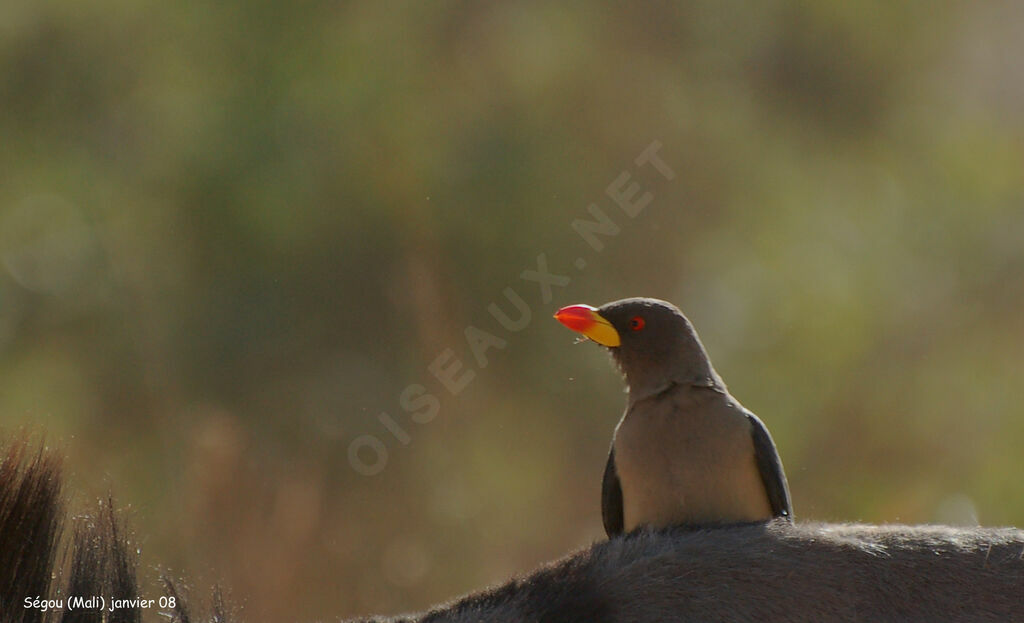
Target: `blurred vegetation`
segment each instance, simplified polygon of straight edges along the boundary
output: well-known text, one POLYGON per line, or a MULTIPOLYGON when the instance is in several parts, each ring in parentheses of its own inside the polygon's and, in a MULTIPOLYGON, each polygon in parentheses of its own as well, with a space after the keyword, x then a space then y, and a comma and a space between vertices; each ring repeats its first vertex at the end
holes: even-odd
POLYGON ((1015 2, 683 2, 621 3, 92 2, 6 0, 0 9, 0 417, 4 432, 39 428, 68 453, 73 485, 81 498, 114 491, 152 561, 225 583, 253 620, 300 620, 418 608, 500 580, 600 538, 599 479, 624 396, 606 356, 549 319, 557 306, 647 294, 674 301, 690 315, 732 392, 766 421, 778 441, 800 519, 1024 524, 1024 401, 1024 137, 1023 10, 1015 2), (622 228, 596 253, 570 227, 593 202, 622 228), (447 393, 427 368, 448 347, 476 377, 458 397, 447 393), (374 435, 389 452, 383 472, 363 477, 350 466, 347 449, 360 435, 374 435), (604 193, 623 170, 655 198, 631 220, 604 193), (528 328, 511 334, 486 309, 513 286, 533 312, 528 328), (440 414, 426 425, 413 422, 398 400, 411 383, 442 399, 440 414), (544 253, 551 271, 572 278, 545 303, 536 284, 519 278, 544 253), (506 340, 480 369, 462 334, 470 324, 506 340), (677 176, 669 182, 633 160, 654 139, 677 176), (405 446, 377 418, 385 411, 410 435, 405 446))

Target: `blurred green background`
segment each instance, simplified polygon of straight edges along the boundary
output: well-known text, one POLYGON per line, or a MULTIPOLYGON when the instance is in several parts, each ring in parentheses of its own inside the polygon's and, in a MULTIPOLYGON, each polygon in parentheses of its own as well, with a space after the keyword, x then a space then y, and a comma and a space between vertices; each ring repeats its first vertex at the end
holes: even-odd
MULTIPOLYGON (((156 2, 7 0, 0 5, 0 422, 6 435, 28 426, 69 455, 70 488, 80 502, 113 491, 150 562, 224 585, 253 620, 300 620, 417 609, 520 573, 601 537, 598 481, 625 395, 607 356, 549 319, 561 305, 645 295, 673 300, 692 318, 731 392, 769 424, 786 466, 798 519, 1024 524, 1024 78, 1024 10, 1017 2, 741 2, 561 3, 156 2), (605 192, 624 170, 654 199, 636 219, 626 216, 605 192), (622 230, 595 252, 571 227, 593 203, 622 230), (446 348, 477 376, 455 397, 427 368, 446 348), (388 453, 380 473, 365 477, 352 468, 348 449, 363 435, 372 435, 388 453), (493 301, 515 316, 502 291, 511 286, 528 305, 532 320, 521 332, 506 331, 487 311, 493 301), (401 392, 417 383, 442 402, 434 420, 417 424, 400 405, 401 392), (538 284, 519 278, 542 254, 550 271, 571 278, 545 302, 538 284), (505 341, 480 368, 462 333, 471 324, 505 341), (633 161, 654 140, 675 179, 633 161), (383 411, 408 435, 404 445, 380 420, 383 411)), ((363 447, 359 461, 381 459, 363 447)))

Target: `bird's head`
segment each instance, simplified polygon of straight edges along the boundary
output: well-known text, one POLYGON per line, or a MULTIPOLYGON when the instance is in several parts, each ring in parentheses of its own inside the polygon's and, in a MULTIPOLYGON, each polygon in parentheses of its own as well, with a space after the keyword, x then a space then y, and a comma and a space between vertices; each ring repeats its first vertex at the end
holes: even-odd
POLYGON ((608 348, 625 377, 630 391, 630 399, 634 401, 659 392, 674 383, 724 387, 711 365, 704 348, 691 324, 678 308, 665 301, 649 298, 629 298, 608 303, 597 308, 587 305, 573 305, 561 308, 554 317, 567 327, 608 348))

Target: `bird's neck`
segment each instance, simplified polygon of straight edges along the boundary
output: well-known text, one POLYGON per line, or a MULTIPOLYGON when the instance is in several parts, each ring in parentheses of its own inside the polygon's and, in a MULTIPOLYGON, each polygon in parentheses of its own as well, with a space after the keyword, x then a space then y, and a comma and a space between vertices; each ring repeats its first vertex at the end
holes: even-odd
POLYGON ((725 395, 729 394, 725 384, 714 369, 708 366, 707 370, 700 373, 679 378, 663 378, 636 384, 630 383, 628 390, 628 407, 638 402, 656 396, 677 387, 691 388, 697 390, 707 390, 725 395))

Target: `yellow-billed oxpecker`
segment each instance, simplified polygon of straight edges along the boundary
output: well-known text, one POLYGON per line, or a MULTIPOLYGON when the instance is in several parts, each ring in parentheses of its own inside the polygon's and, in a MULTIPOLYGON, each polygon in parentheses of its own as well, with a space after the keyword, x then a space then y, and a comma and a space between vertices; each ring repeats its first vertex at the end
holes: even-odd
POLYGON ((712 365, 691 323, 674 305, 654 298, 629 298, 595 308, 584 304, 561 308, 554 316, 565 326, 608 348, 629 385, 626 411, 617 426, 605 470, 602 489, 602 519, 609 537, 643 526, 658 527, 750 522, 780 517, 792 518, 791 502, 784 471, 771 436, 761 420, 731 396, 712 365))

